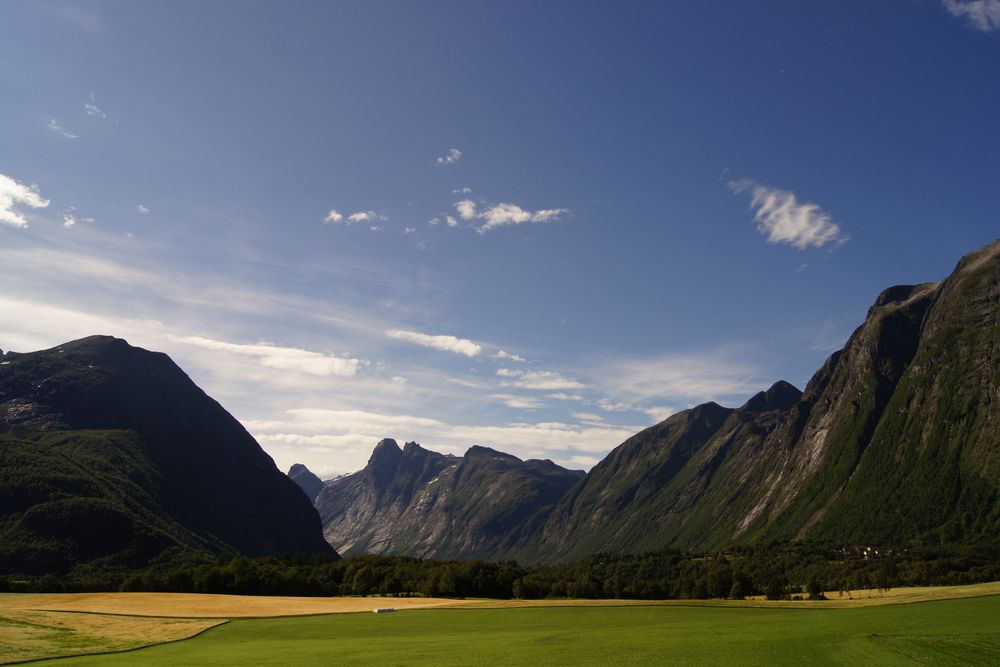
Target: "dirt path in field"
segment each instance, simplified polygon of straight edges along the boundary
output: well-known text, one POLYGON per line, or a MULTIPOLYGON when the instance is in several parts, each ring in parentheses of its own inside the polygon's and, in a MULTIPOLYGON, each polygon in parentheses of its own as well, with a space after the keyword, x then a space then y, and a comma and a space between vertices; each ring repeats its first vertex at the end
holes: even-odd
POLYGON ((252 596, 165 593, 80 593, 76 594, 0 594, 0 613, 7 609, 57 611, 169 618, 219 618, 224 619, 307 615, 338 613, 369 612, 378 607, 392 607, 400 610, 462 605, 466 601, 437 598, 401 598, 353 597, 339 598, 305 597, 252 596))

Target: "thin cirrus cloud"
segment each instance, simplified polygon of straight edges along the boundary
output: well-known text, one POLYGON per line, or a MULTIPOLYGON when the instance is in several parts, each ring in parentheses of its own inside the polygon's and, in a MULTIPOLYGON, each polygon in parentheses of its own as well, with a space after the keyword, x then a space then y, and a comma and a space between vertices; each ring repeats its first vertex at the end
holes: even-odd
POLYGON ((15 209, 22 206, 35 209, 46 208, 49 204, 49 200, 42 198, 35 187, 26 186, 3 174, 0 174, 0 223, 19 228, 26 228, 28 224, 24 215, 15 209))
POLYGON ((492 394, 491 398, 502 401, 506 406, 516 409, 523 409, 532 410, 545 407, 545 403, 537 398, 521 396, 510 394, 497 393, 499 394, 492 394))
POLYGON ((144 215, 148 215, 151 211, 150 209, 141 203, 137 205, 136 210, 139 214, 144 215))
POLYGON ((497 376, 506 379, 500 383, 504 386, 526 389, 551 391, 581 389, 587 388, 587 385, 572 378, 567 378, 555 371, 527 371, 515 369, 501 368, 496 371, 497 376))
POLYGON ((48 129, 68 139, 74 140, 79 138, 80 136, 67 130, 58 123, 55 119, 51 119, 47 125, 48 129))
POLYGON ((492 229, 503 226, 527 223, 546 223, 559 220, 571 211, 565 208, 543 209, 534 211, 526 210, 515 204, 507 203, 499 203, 480 211, 475 202, 469 199, 465 199, 455 203, 454 206, 461 218, 465 220, 483 220, 482 224, 476 227, 478 233, 483 234, 492 229))
POLYGON ((1000 0, 943 0, 944 7, 954 16, 965 19, 968 25, 979 31, 988 32, 1000 29, 1000 0))
POLYGON ((436 164, 440 166, 447 166, 456 164, 461 159, 463 154, 462 151, 456 148, 451 148, 446 155, 436 158, 436 164))
POLYGON ((494 359, 514 361, 517 362, 525 362, 526 359, 516 354, 507 352, 501 349, 493 355, 494 359))
POLYGON ((411 331, 394 329, 385 331, 385 335, 391 338, 438 350, 464 355, 471 358, 480 355, 482 351, 482 346, 468 339, 459 338, 451 335, 434 335, 411 331))
POLYGON ((357 374, 361 363, 359 359, 332 355, 296 348, 284 347, 264 342, 253 344, 239 344, 196 336, 184 336, 173 339, 178 342, 210 350, 253 357, 263 366, 280 370, 305 373, 310 375, 352 377, 357 374))
POLYGON ((78 218, 72 213, 66 213, 63 217, 63 226, 68 229, 73 228, 78 222, 89 223, 94 223, 96 220, 92 217, 78 218))
POLYGON ((751 197, 750 207, 755 210, 754 218, 758 231, 766 237, 768 243, 777 244, 784 243, 802 250, 812 247, 821 248, 829 245, 837 248, 849 239, 829 213, 812 203, 800 203, 794 193, 776 188, 762 185, 749 179, 728 182, 728 187, 735 194, 749 192, 751 197))
POLYGON ((87 115, 93 117, 103 119, 107 118, 107 113, 97 106, 95 96, 93 92, 91 92, 89 98, 89 102, 84 104, 84 109, 87 115))

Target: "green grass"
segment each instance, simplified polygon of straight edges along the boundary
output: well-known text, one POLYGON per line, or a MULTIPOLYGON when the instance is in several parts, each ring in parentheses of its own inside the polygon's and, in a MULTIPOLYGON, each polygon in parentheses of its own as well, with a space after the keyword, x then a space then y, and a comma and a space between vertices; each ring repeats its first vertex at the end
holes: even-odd
POLYGON ((235 620, 190 640, 120 654, 64 659, 55 665, 292 665, 339 664, 344 665, 605 664, 996 664, 1000 663, 1000 596, 978 598, 852 609, 765 609, 663 606, 606 608, 570 607, 507 609, 446 609, 409 611, 386 615, 348 614, 298 618, 235 620))

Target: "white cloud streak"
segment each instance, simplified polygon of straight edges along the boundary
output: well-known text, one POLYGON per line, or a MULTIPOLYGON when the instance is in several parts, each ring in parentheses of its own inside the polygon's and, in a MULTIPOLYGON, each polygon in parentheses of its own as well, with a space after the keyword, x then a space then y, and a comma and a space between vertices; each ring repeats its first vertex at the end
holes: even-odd
POLYGON ((141 203, 137 205, 136 210, 139 214, 143 215, 147 215, 151 212, 150 209, 141 203))
POLYGON ((418 332, 403 330, 386 330, 385 335, 391 338, 442 351, 450 352, 470 357, 478 356, 482 351, 482 347, 473 341, 456 337, 451 335, 432 335, 418 332))
POLYGON ((545 406, 545 403, 536 398, 520 396, 512 394, 494 394, 490 397, 501 401, 509 407, 517 409, 523 409, 534 410, 545 406))
POLYGON ((589 386, 572 378, 567 378, 555 371, 527 371, 515 369, 501 368, 496 371, 497 376, 508 379, 500 383, 502 386, 515 387, 525 389, 552 391, 582 389, 589 386))
POLYGON ((751 208, 756 209, 754 217, 759 232, 766 236, 768 243, 774 244, 785 243, 802 250, 812 247, 820 248, 829 245, 840 246, 850 238, 843 234, 839 225, 833 221, 831 215, 812 203, 799 203, 794 193, 776 188, 761 185, 751 180, 729 181, 728 186, 733 193, 749 192, 751 196, 751 208))
POLYGON ((74 140, 79 138, 79 135, 71 132, 62 127, 55 119, 51 119, 47 126, 47 128, 68 139, 74 140))
POLYGON ((517 354, 509 353, 501 349, 493 355, 493 359, 503 360, 507 360, 517 362, 526 362, 526 359, 517 354))
POLYGON ((95 96, 93 92, 90 92, 89 102, 84 104, 84 109, 87 115, 93 117, 102 119, 107 118, 107 114, 102 109, 97 106, 95 96))
POLYGON ((530 223, 546 223, 556 221, 571 211, 565 208, 545 209, 534 211, 526 210, 515 204, 507 203, 500 203, 479 211, 476 203, 468 198, 455 203, 454 205, 460 217, 465 220, 480 220, 484 221, 476 229, 478 233, 483 234, 492 229, 503 226, 530 223))
POLYGON ((20 206, 37 209, 48 207, 50 201, 42 198, 35 187, 28 187, 3 174, 0 174, 0 223, 19 228, 24 228, 28 226, 26 218, 15 209, 20 206))
MULTIPOLYGON (((688 403, 713 400, 723 402, 734 399, 740 402, 760 389, 759 369, 723 352, 704 355, 664 355, 660 357, 618 360, 598 371, 602 379, 602 389, 616 398, 647 405, 661 405, 665 402, 688 403)), ((608 408, 617 407, 609 402, 608 408)))
POLYGON ((356 375, 362 362, 358 359, 342 357, 296 348, 279 346, 265 342, 253 344, 239 344, 196 336, 174 337, 174 341, 210 350, 253 357, 264 367, 319 376, 329 376, 352 377, 356 375))
POLYGON ((439 157, 436 160, 436 164, 440 166, 446 166, 453 165, 461 159, 463 154, 462 151, 456 148, 451 148, 445 156, 439 157))
POLYGON ((953 16, 965 19, 968 24, 975 29, 984 32, 988 32, 1000 29, 1000 0, 943 0, 944 6, 953 16))

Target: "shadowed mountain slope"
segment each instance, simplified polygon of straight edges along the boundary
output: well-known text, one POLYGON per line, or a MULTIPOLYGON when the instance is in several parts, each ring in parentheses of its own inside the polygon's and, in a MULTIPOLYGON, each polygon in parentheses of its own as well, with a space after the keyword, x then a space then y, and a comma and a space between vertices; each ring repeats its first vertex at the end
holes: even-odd
MULTIPOLYGON (((14 572, 16 563, 30 562, 31 548, 10 556, 10 544, 35 545, 41 549, 72 544, 87 537, 77 533, 106 534, 105 547, 85 548, 86 558, 115 560, 119 545, 137 545, 122 563, 136 564, 174 545, 178 550, 233 551, 252 556, 291 552, 333 553, 322 537, 318 516, 303 493, 281 472, 239 423, 201 390, 165 355, 129 346, 125 341, 107 336, 93 336, 42 351, 22 354, 8 352, 0 361, 0 418, 4 432, 0 447, 3 460, 0 493, 19 501, 0 504, 0 531, 8 538, 0 549, 0 568, 14 572)), ((79 564, 83 555, 66 561, 79 564)))

